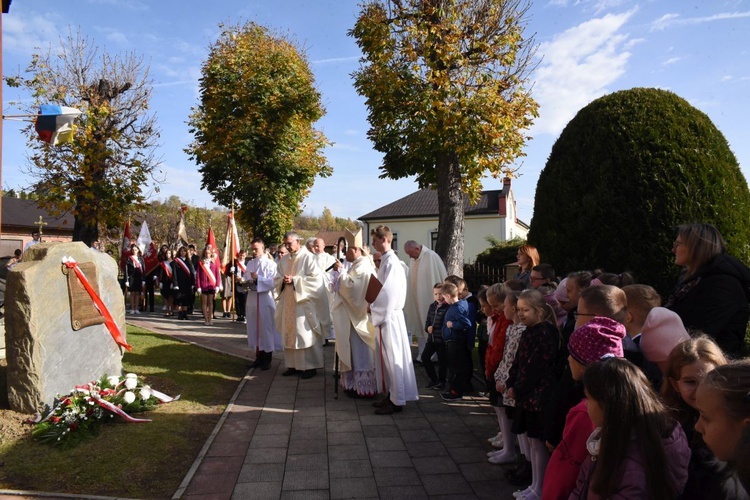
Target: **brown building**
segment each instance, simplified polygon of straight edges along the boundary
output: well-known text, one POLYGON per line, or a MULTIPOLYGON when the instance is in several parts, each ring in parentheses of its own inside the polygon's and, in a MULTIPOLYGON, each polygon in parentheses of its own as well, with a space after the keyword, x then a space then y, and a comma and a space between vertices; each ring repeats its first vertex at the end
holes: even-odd
POLYGON ((42 223, 42 241, 56 241, 67 242, 72 241, 73 236, 74 216, 69 213, 61 217, 53 217, 45 209, 39 208, 35 200, 27 200, 10 197, 2 197, 2 218, 0 230, 0 257, 13 254, 16 249, 23 249, 25 244, 32 239, 31 232, 39 229, 40 216, 42 223))

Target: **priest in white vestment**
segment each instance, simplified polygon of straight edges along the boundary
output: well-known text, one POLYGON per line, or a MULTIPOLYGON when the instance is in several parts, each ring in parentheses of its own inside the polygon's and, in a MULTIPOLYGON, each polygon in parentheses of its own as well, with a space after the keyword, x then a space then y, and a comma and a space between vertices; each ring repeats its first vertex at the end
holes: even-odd
POLYGON ((430 304, 434 301, 433 288, 435 284, 444 282, 447 275, 447 270, 440 256, 430 249, 410 239, 404 245, 404 251, 409 255, 408 294, 407 305, 405 311, 406 315, 407 327, 410 333, 417 336, 418 346, 417 360, 420 360, 426 343, 427 337, 424 327, 430 304))
MULTIPOLYGON (((317 264, 323 273, 323 277, 327 292, 326 299, 327 303, 326 306, 329 307, 333 301, 331 286, 331 282, 333 270, 333 265, 338 259, 325 251, 325 241, 321 238, 317 238, 313 241, 312 248, 312 252, 317 264)), ((334 332, 329 308, 329 314, 321 318, 324 335, 327 344, 329 339, 334 339, 334 332)))
POLYGON ((340 379, 340 384, 350 397, 362 396, 369 397, 377 394, 377 384, 375 370, 375 331, 368 317, 368 304, 365 299, 368 284, 371 276, 376 273, 371 259, 363 254, 362 230, 358 229, 356 233, 346 230, 345 235, 348 248, 345 255, 348 266, 336 261, 334 265, 338 275, 338 280, 335 284, 333 297, 332 316, 336 340, 336 352, 338 356, 340 379))
POLYGON ((376 329, 378 344, 376 350, 376 373, 379 390, 387 395, 377 406, 376 414, 390 414, 400 412, 407 401, 418 401, 418 392, 412 360, 410 339, 407 333, 403 310, 406 297, 407 282, 405 273, 400 261, 391 248, 393 235, 389 227, 381 225, 371 231, 372 243, 376 250, 382 253, 380 266, 377 276, 382 285, 382 289, 371 306, 371 320, 376 329))
POLYGON ((330 317, 323 273, 318 266, 313 255, 300 242, 300 235, 289 231, 284 238, 284 244, 290 253, 279 261, 275 282, 278 298, 275 320, 277 330, 281 333, 286 369, 282 376, 300 375, 304 379, 312 378, 324 364, 322 342, 326 333, 322 327, 322 318, 330 317))
POLYGON ((264 242, 259 238, 254 238, 251 243, 250 247, 253 258, 247 265, 242 281, 247 291, 246 312, 248 343, 250 349, 256 352, 256 359, 248 367, 259 367, 263 370, 267 370, 271 367, 272 353, 281 350, 281 337, 275 326, 275 317, 276 304, 273 294, 275 286, 274 282, 277 272, 277 264, 266 254, 264 242))

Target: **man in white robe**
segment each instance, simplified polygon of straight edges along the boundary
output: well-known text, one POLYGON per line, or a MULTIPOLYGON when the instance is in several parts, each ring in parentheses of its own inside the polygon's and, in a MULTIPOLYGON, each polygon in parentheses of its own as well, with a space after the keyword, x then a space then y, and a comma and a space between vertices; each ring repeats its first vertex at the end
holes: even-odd
POLYGON ((407 326, 410 333, 417 336, 418 348, 417 360, 420 360, 426 343, 427 337, 424 326, 430 304, 434 301, 433 288, 435 284, 444 282, 447 275, 447 270, 440 256, 433 251, 411 240, 405 243, 404 250, 409 256, 408 292, 409 300, 407 300, 406 315, 407 326))
MULTIPOLYGON (((325 251, 325 241, 321 238, 315 238, 312 244, 312 252, 317 264, 322 271, 326 289, 328 293, 325 298, 327 307, 329 307, 333 299, 331 291, 332 266, 338 260, 333 256, 325 251)), ((325 339, 326 346, 329 339, 334 339, 334 331, 330 313, 321 318, 325 339)))
POLYGON ((251 243, 250 247, 253 258, 247 265, 245 272, 242 277, 242 282, 247 290, 246 309, 248 344, 251 350, 256 350, 256 359, 248 367, 259 367, 263 370, 267 370, 271 367, 272 353, 277 350, 281 350, 281 334, 276 330, 274 317, 276 308, 273 292, 275 287, 274 281, 277 273, 277 264, 266 255, 264 241, 259 238, 254 238, 251 243))
POLYGON ((407 333, 403 309, 405 304, 407 284, 406 276, 400 261, 391 248, 393 235, 389 227, 381 225, 371 231, 372 243, 376 250, 382 253, 381 263, 377 276, 382 285, 382 289, 371 306, 371 320, 376 329, 378 344, 376 352, 376 373, 379 390, 388 395, 378 404, 377 414, 390 414, 400 412, 407 401, 418 401, 418 392, 414 370, 412 363, 410 340, 407 333))
POLYGON ((336 261, 334 265, 339 275, 335 290, 332 308, 332 316, 336 339, 336 351, 339 363, 340 383, 349 397, 364 396, 374 396, 377 392, 377 381, 375 371, 375 331, 368 317, 368 304, 365 297, 370 278, 375 272, 372 262, 368 256, 363 255, 362 229, 358 229, 357 233, 345 232, 348 248, 345 256, 348 266, 336 261))
POLYGON ((276 328, 281 333, 286 369, 282 376, 300 375, 304 380, 315 376, 318 368, 324 368, 322 342, 325 332, 322 328, 322 318, 330 315, 322 272, 318 266, 313 255, 300 243, 301 237, 292 231, 284 236, 284 244, 290 253, 279 261, 275 282, 278 298, 275 320, 276 328))

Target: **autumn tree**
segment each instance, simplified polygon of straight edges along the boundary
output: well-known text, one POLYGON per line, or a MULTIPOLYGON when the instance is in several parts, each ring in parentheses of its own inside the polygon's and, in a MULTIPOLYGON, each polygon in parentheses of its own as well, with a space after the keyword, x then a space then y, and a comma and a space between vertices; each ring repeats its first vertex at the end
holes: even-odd
POLYGON ((353 74, 356 91, 367 99, 369 128, 368 134, 376 149, 384 154, 381 178, 399 179, 415 175, 419 188, 432 187, 438 191, 439 221, 436 250, 444 260, 449 273, 461 274, 463 263, 464 204, 468 201, 475 201, 481 193, 481 180, 488 173, 494 177, 511 174, 509 165, 521 155, 526 138, 524 132, 537 114, 537 106, 527 87, 533 52, 533 37, 523 38, 528 6, 525 0, 371 0, 365 2, 354 27, 350 32, 363 52, 360 68, 353 74))
POLYGON ((71 210, 75 218, 73 239, 89 245, 99 238, 99 228, 121 227, 131 207, 137 207, 146 199, 142 189, 159 164, 153 153, 159 136, 153 115, 148 110, 152 89, 147 65, 133 53, 113 55, 100 48, 82 34, 72 32, 57 45, 34 53, 25 75, 6 77, 8 86, 27 88, 33 100, 25 111, 35 115, 40 104, 52 103, 79 109, 82 113, 77 121, 74 141, 52 146, 39 140, 32 124, 24 129, 29 150, 29 174, 36 180, 32 186, 42 207, 58 215, 71 210))
POLYGON ((251 22, 240 26, 222 26, 218 40, 210 46, 208 58, 203 65, 200 83, 200 104, 192 110, 189 124, 195 140, 185 151, 200 165, 202 185, 221 206, 230 207, 233 202, 237 205, 237 220, 246 224, 253 234, 279 242, 283 232, 291 229, 294 220, 317 175, 326 177, 332 173, 321 150, 329 144, 324 135, 311 125, 324 115, 319 92, 315 89, 313 76, 304 52, 288 39, 270 32, 267 28, 251 22))

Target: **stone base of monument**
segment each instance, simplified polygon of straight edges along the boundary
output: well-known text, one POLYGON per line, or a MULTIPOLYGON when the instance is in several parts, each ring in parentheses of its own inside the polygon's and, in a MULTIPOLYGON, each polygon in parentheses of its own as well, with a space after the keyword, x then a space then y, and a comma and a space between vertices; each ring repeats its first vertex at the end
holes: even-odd
POLYGON ((67 255, 79 263, 92 262, 95 266, 99 295, 123 334, 125 330, 125 313, 124 298, 117 279, 117 263, 108 254, 94 251, 81 242, 68 243, 44 243, 33 246, 24 253, 24 259, 8 273, 5 300, 5 338, 8 369, 8 396, 11 409, 19 412, 33 413, 45 405, 51 405, 58 394, 68 394, 74 387, 107 375, 121 375, 123 349, 117 345, 103 323, 74 330, 71 320, 71 310, 67 277, 62 270, 62 258, 67 255))

